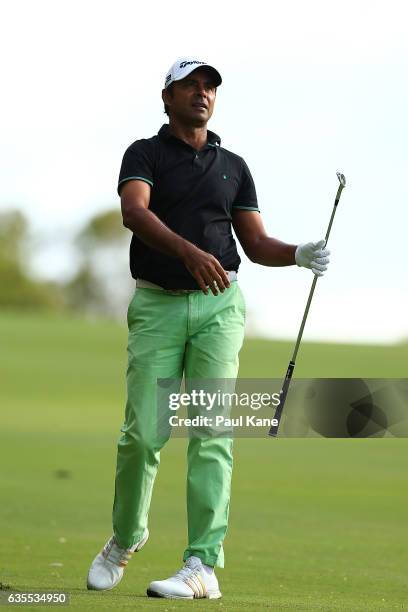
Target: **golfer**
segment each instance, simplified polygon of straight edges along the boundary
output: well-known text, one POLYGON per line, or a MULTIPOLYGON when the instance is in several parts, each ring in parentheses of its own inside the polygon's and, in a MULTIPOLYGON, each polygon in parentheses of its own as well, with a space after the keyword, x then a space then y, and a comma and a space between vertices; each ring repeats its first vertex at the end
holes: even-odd
MULTIPOLYGON (((249 260, 265 266, 302 265, 320 276, 327 268, 329 251, 324 248, 324 241, 299 245, 286 244, 267 235, 260 216, 254 183, 247 165, 240 156, 222 147, 220 137, 206 128, 213 113, 217 90, 223 79, 214 67, 196 58, 184 58, 175 62, 166 75, 162 97, 169 120, 154 137, 135 141, 124 153, 118 185, 124 225, 133 233, 130 250, 130 270, 136 281, 136 289, 128 310, 128 329, 127 405, 117 451, 117 464, 113 510, 113 535, 91 564, 87 584, 89 589, 110 590, 118 584, 133 553, 139 551, 149 538, 148 517, 153 487, 160 460, 160 451, 170 435, 158 436, 156 417, 157 378, 234 379, 238 373, 238 355, 244 339, 245 303, 237 278, 240 263, 232 228, 249 260)), ((151 582, 146 592, 149 596, 169 598, 220 598, 221 594, 214 567, 224 567, 223 543, 228 523, 232 468, 232 439, 227 437, 189 437, 187 457, 187 491, 188 541, 182 557, 185 565, 170 578, 151 582)))

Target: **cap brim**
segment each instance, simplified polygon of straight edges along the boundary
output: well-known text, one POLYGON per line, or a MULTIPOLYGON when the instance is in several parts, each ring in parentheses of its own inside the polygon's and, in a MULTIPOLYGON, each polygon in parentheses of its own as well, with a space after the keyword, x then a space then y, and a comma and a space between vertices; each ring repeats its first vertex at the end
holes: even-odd
POLYGON ((201 68, 207 69, 214 77, 215 84, 217 87, 222 84, 222 79, 220 74, 215 68, 211 66, 206 65, 201 68))

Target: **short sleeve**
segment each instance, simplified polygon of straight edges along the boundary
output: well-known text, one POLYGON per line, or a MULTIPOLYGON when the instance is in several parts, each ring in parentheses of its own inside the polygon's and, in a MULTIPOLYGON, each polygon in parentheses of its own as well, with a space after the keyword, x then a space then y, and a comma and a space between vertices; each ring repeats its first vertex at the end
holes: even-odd
POLYGON ((143 181, 152 186, 154 182, 153 175, 154 166, 153 151, 151 144, 146 140, 138 140, 128 147, 123 157, 120 171, 117 191, 118 191, 119 196, 121 187, 126 181, 134 179, 143 181))
POLYGON ((240 184, 237 195, 232 205, 232 210, 240 210, 259 211, 255 186, 254 182, 249 169, 243 158, 242 160, 242 164, 240 184))

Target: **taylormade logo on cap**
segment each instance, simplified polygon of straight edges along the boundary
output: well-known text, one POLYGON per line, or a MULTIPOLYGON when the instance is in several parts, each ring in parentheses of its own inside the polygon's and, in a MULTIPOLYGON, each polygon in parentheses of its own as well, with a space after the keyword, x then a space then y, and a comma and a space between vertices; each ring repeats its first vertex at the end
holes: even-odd
POLYGON ((179 58, 171 67, 166 75, 164 87, 166 88, 175 81, 182 80, 197 68, 202 67, 208 68, 211 72, 216 86, 220 85, 222 81, 221 76, 215 68, 206 62, 193 58, 179 58))
POLYGON ((179 68, 181 69, 188 65, 199 64, 206 64, 206 62, 198 61, 199 60, 194 60, 192 61, 184 61, 180 63, 179 68))

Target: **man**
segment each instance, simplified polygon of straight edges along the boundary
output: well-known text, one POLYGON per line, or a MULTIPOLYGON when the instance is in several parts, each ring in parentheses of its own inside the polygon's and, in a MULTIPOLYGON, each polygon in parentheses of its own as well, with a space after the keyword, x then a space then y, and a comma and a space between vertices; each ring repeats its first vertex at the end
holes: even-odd
MULTIPOLYGON (((136 281, 136 291, 127 311, 129 328, 126 413, 118 448, 113 515, 113 535, 93 562, 88 575, 88 589, 109 590, 120 581, 131 555, 142 548, 148 538, 148 515, 154 481, 160 460, 160 450, 171 433, 158 434, 156 415, 157 378, 186 379, 235 379, 238 372, 238 355, 244 336, 245 303, 236 279, 240 262, 231 228, 251 261, 268 266, 300 265, 309 268, 319 277, 326 270, 329 252, 324 249, 324 241, 297 246, 284 243, 266 234, 259 212, 254 184, 249 170, 243 159, 221 147, 220 138, 206 127, 213 113, 217 88, 221 83, 221 76, 215 68, 197 59, 187 58, 176 61, 167 74, 162 97, 169 120, 154 137, 136 141, 125 151, 118 184, 124 225, 133 232, 130 253, 131 272, 136 281)), ((188 448, 187 494, 188 544, 183 556, 184 566, 172 578, 152 582, 146 592, 150 596, 173 598, 220 598, 221 594, 213 567, 224 567, 223 540, 227 529, 232 466, 232 439, 220 437, 190 437, 188 448)))

